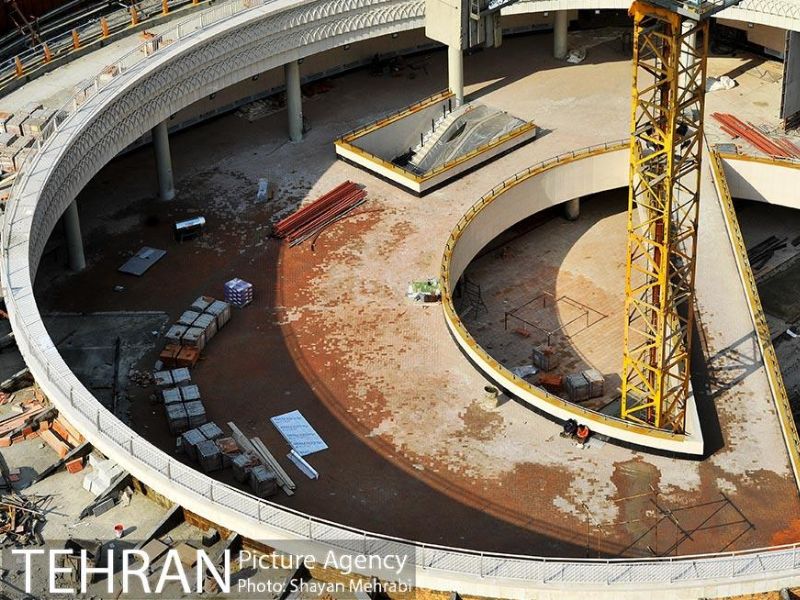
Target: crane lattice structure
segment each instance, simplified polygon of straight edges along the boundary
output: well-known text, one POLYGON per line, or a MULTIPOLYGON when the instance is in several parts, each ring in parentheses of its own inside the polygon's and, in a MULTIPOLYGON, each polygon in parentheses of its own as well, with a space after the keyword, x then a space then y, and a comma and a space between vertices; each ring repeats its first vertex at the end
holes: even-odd
POLYGON ((632 122, 628 219, 624 344, 621 417, 643 424, 679 433, 684 433, 687 400, 690 388, 690 359, 693 322, 698 213, 702 161, 704 104, 708 39, 708 17, 739 0, 699 4, 666 0, 634 2, 629 11, 634 21, 632 122))

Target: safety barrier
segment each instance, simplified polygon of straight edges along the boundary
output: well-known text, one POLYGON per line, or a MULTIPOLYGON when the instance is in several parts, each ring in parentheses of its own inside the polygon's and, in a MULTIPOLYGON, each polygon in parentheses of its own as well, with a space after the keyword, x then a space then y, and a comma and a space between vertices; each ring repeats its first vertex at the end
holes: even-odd
MULTIPOLYGON (((420 585, 487 595, 500 590, 513 597, 530 597, 529 589, 554 590, 578 586, 584 595, 610 594, 618 598, 629 592, 640 598, 640 590, 689 589, 727 589, 732 585, 760 582, 762 588, 800 574, 800 544, 715 554, 641 559, 565 559, 491 553, 417 542, 352 528, 274 504, 217 481, 172 458, 133 431, 100 404, 67 367, 45 329, 33 296, 30 266, 11 262, 12 253, 19 259, 19 249, 27 247, 33 231, 39 237, 43 212, 19 208, 26 199, 37 196, 28 188, 24 197, 19 189, 29 177, 43 175, 29 171, 27 162, 14 186, 2 224, 2 283, 7 309, 20 350, 31 371, 54 405, 78 425, 89 440, 112 456, 120 457, 143 482, 169 497, 185 501, 202 514, 215 516, 222 526, 232 527, 249 536, 264 536, 268 532, 277 539, 311 540, 336 552, 381 553, 407 553, 420 585)), ((192 34, 252 7, 254 3, 234 0, 204 12, 199 18, 183 22, 159 39, 189 40, 192 34)), ((513 181, 578 158, 626 147, 621 141, 565 154, 523 172, 491 191, 495 194, 513 181)), ((40 152, 48 152, 47 141, 54 131, 63 131, 65 135, 77 136, 81 129, 70 121, 81 109, 80 101, 68 104, 48 135, 42 138, 40 152)), ((128 84, 141 74, 135 67, 149 57, 132 53, 116 63, 113 77, 127 77, 128 84)), ((156 53, 177 49, 181 44, 156 45, 156 53)), ((109 81, 98 76, 94 81, 98 90, 103 90, 109 81)), ((60 157, 53 164, 39 165, 44 170, 57 168, 60 157)), ((59 150, 66 155, 71 151, 67 143, 59 150)), ((109 89, 109 99, 118 91, 109 89)))
MULTIPOLYGON (((780 421, 782 432, 796 481, 800 487, 800 441, 777 357, 772 342, 769 328, 759 295, 755 278, 748 258, 746 245, 741 232, 730 192, 725 178, 721 154, 711 151, 709 155, 715 182, 722 207, 729 238, 736 258, 737 267, 742 281, 752 319, 758 339, 759 346, 766 369, 768 380, 780 421)), ((753 156, 752 160, 763 162, 774 162, 773 158, 761 160, 753 156)))
MULTIPOLYGON (((113 35, 159 16, 166 16, 170 12, 188 6, 196 6, 200 9, 200 0, 147 0, 135 3, 131 8, 123 8, 64 33, 45 40, 41 43, 7 60, 0 65, 0 94, 10 82, 27 76, 51 62, 89 45, 106 39, 113 35)), ((202 0, 204 4, 209 0, 202 0)))
POLYGON ((515 391, 521 390, 545 404, 537 406, 543 410, 549 412, 548 406, 561 412, 560 416, 567 415, 586 422, 596 430, 612 437, 646 446, 657 444, 659 440, 664 444, 669 444, 671 450, 681 452, 681 447, 688 453, 702 452, 702 444, 689 449, 690 441, 685 435, 651 427, 602 413, 565 400, 525 381, 492 357, 479 345, 466 328, 456 312, 452 296, 453 284, 451 270, 454 251, 462 235, 478 214, 512 188, 531 178, 568 163, 587 159, 602 154, 629 149, 629 140, 619 140, 568 152, 534 165, 514 175, 493 188, 472 205, 456 224, 445 246, 440 272, 442 284, 442 304, 448 326, 460 345, 489 372, 491 377, 503 388, 515 391))

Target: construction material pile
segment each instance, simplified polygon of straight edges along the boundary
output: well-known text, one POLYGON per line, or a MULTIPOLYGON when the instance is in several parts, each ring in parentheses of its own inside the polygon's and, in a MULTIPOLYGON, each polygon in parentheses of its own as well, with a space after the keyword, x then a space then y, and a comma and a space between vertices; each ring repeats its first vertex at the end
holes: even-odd
POLYGON ((159 371, 154 374, 157 385, 162 388, 159 393, 164 406, 170 432, 175 435, 179 435, 192 428, 204 425, 207 421, 206 411, 200 395, 199 387, 191 382, 191 378, 188 368, 179 368, 169 371, 159 371))
POLYGON ((169 368, 184 367, 193 367, 199 359, 200 353, 219 330, 230 320, 231 308, 229 304, 206 296, 201 296, 191 306, 166 333, 165 339, 167 343, 159 358, 163 365, 169 368))
POLYGON ((48 497, 34 496, 26 497, 16 493, 0 496, 0 547, 21 547, 33 545, 44 545, 44 540, 39 531, 41 525, 45 520, 43 509, 48 497))
POLYGON ((747 250, 748 259, 753 270, 761 270, 773 256, 776 251, 786 248, 788 244, 788 238, 779 238, 773 235, 752 247, 747 250))
POLYGON ((242 308, 252 302, 254 297, 254 289, 252 284, 239 278, 234 278, 224 284, 224 293, 225 301, 239 308, 242 308))
POLYGON ((351 181, 346 181, 308 205, 282 220, 275 225, 273 232, 276 237, 285 239, 294 246, 316 236, 327 226, 343 218, 354 209, 366 201, 366 191, 351 181))
POLYGON ((787 139, 767 135, 751 123, 745 123, 733 115, 725 113, 712 113, 713 118, 720 123, 721 129, 733 138, 740 138, 756 147, 760 151, 772 157, 777 158, 800 159, 800 148, 787 139))
POLYGON ((42 134, 49 122, 57 116, 58 110, 44 108, 41 104, 30 103, 15 113, 0 112, 0 171, 9 174, 17 171, 29 154, 33 152, 36 141, 42 134))

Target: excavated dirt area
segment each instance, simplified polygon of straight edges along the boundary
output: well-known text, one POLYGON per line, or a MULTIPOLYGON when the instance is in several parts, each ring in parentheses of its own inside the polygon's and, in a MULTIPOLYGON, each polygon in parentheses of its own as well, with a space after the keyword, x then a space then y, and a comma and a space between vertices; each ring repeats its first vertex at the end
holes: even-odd
MULTIPOLYGON (((501 49, 466 57, 467 92, 543 127, 541 138, 420 200, 336 159, 331 141, 344 131, 441 89, 445 81, 445 54, 433 53, 425 75, 374 78, 361 71, 336 79, 323 101, 308 103, 305 113, 313 128, 301 144, 287 144, 283 112, 251 124, 231 114, 172 137, 178 199, 169 205, 156 202, 153 163, 149 147, 130 154, 105 167, 79 198, 90 266, 85 272, 67 277, 60 268, 63 252, 56 238, 37 280, 42 308, 70 312, 158 310, 175 320, 199 294, 221 296, 223 282, 237 275, 254 283, 257 297, 211 343, 194 373, 211 418, 221 424, 232 420, 249 434, 260 436, 298 482, 297 495, 277 501, 298 509, 369 530, 433 542, 491 550, 569 556, 650 556, 723 551, 800 539, 789 523, 800 518, 800 503, 766 399, 764 425, 752 435, 736 413, 736 390, 712 388, 702 402, 723 407, 711 422, 711 456, 702 462, 657 456, 607 443, 581 451, 557 436, 561 426, 512 401, 488 410, 481 401, 486 381, 456 348, 445 326, 439 305, 417 305, 404 298, 409 280, 437 275, 443 246, 454 224, 479 195, 511 174, 560 152, 624 137, 628 131, 630 65, 616 45, 594 46, 584 64, 570 66, 550 59, 550 35, 507 39, 501 49), (349 178, 366 186, 369 199, 359 213, 326 230, 315 243, 290 249, 267 236, 272 221, 349 178), (289 448, 269 423, 268 417, 299 408, 330 447, 308 458, 321 477, 310 482, 284 458, 289 448), (140 279, 118 274, 116 268, 143 244, 166 249, 168 255, 140 279), (206 236, 180 245, 170 237, 174 220, 200 213, 209 220, 206 236), (253 205, 259 177, 270 177, 278 186, 274 202, 253 205)), ((152 389, 132 387, 129 419, 140 433, 169 452, 175 449, 160 406, 151 402, 152 389)), ((557 250, 595 268, 609 256, 585 251, 578 240, 557 250)), ((598 288, 618 285, 594 270, 585 276, 598 288)), ((142 370, 151 369, 162 339, 156 338, 152 352, 138 363, 142 370)), ((569 235, 594 226, 591 208, 569 235)), ((609 323, 620 318, 608 299, 609 323)), ((747 97, 728 94, 732 102, 747 103, 747 97)), ((724 339, 711 331, 707 340, 724 339)))

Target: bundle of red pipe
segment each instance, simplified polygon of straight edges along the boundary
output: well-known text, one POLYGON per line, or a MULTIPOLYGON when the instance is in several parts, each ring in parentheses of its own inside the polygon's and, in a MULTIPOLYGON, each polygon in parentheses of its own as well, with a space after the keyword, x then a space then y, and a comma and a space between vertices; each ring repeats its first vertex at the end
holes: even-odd
POLYGON ((350 181, 346 181, 328 192, 313 202, 280 221, 275 226, 273 232, 277 237, 285 239, 292 245, 298 244, 315 235, 328 225, 344 216, 365 201, 366 191, 350 181))
POLYGON ((800 159, 800 148, 787 139, 768 137, 751 124, 743 122, 733 115, 724 113, 712 113, 713 118, 719 122, 723 131, 734 138, 739 137, 747 141, 764 153, 772 157, 800 159))

